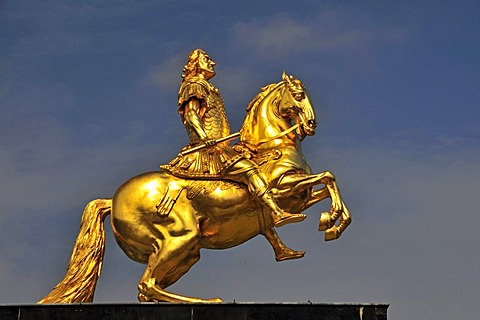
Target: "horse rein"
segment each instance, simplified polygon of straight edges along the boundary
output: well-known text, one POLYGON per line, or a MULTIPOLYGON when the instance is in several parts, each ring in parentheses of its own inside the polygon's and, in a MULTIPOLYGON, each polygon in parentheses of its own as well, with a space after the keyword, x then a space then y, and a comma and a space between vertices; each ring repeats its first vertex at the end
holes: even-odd
POLYGON ((289 133, 293 131, 299 127, 300 126, 298 123, 288 129, 281 132, 275 136, 270 138, 262 139, 258 141, 257 140, 257 144, 262 144, 267 142, 272 141, 281 137, 288 134, 289 133))

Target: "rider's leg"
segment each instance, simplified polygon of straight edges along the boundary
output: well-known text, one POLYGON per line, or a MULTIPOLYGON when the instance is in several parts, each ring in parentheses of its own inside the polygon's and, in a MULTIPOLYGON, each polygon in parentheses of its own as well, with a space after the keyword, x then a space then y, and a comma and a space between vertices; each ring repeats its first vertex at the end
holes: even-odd
POLYGON ((305 251, 297 251, 290 248, 283 243, 274 229, 273 228, 268 230, 263 234, 267 240, 271 245, 273 249, 275 254, 275 258, 277 262, 283 261, 291 259, 296 259, 301 258, 305 255, 305 251))
POLYGON ((281 209, 278 205, 274 198, 273 193, 270 189, 266 192, 262 194, 264 195, 259 195, 259 199, 261 199, 272 211, 272 216, 274 223, 275 227, 280 227, 290 223, 294 223, 303 221, 307 216, 304 214, 297 214, 289 213, 281 209))
POLYGON ((242 159, 230 167, 228 171, 224 173, 224 178, 227 179, 243 183, 247 185, 250 193, 256 196, 272 210, 272 218, 276 227, 280 227, 286 224, 303 221, 307 216, 303 214, 294 214, 286 212, 280 208, 274 198, 273 193, 266 181, 266 180, 260 173, 255 164, 251 161, 246 159, 242 159))

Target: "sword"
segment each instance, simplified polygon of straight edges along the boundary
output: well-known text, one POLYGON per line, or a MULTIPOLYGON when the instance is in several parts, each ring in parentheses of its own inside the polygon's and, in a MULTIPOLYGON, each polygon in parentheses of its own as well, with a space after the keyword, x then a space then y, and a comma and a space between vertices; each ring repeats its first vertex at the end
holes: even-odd
MULTIPOLYGON (((179 153, 178 155, 181 157, 200 150, 205 148, 208 146, 204 144, 202 144, 186 150, 179 153)), ((240 132, 236 132, 225 137, 220 138, 216 140, 215 141, 216 144, 226 141, 232 140, 237 138, 240 136, 240 132)))

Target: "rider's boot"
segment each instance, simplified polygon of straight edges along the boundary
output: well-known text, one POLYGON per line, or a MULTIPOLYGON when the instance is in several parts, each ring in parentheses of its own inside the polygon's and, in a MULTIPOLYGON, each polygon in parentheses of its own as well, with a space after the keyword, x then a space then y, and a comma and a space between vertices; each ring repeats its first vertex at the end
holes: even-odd
POLYGON ((290 223, 294 223, 303 221, 307 216, 304 214, 295 214, 289 213, 281 209, 276 202, 274 198, 271 190, 266 192, 261 196, 261 200, 272 210, 273 215, 272 215, 275 227, 280 227, 290 223))
POLYGON ((236 167, 244 167, 244 174, 242 174, 242 178, 247 185, 251 194, 255 195, 266 205, 272 210, 272 216, 275 227, 280 227, 289 223, 294 223, 302 221, 307 217, 303 214, 295 214, 289 213, 281 209, 274 198, 272 190, 264 178, 259 172, 258 169, 253 162, 244 160, 236 163, 236 167))

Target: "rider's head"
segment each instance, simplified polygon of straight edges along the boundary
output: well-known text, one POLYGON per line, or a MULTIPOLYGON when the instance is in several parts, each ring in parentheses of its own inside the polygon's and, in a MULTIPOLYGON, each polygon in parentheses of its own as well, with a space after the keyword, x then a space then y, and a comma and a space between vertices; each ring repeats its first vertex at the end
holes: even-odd
POLYGON ((204 76, 207 80, 215 76, 215 69, 214 71, 215 62, 210 58, 206 52, 201 49, 195 49, 188 55, 187 62, 183 69, 183 73, 182 77, 185 79, 195 76, 204 76))

